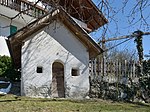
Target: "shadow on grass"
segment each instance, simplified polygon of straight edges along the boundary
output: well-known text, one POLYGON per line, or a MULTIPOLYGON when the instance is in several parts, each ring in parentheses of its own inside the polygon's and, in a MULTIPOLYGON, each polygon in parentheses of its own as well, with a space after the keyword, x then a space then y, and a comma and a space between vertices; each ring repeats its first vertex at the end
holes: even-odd
MULTIPOLYGON (((63 101, 74 103, 79 103, 83 104, 91 102, 102 103, 106 103, 104 102, 103 102, 95 100, 90 99, 86 100, 88 99, 82 100, 74 99, 76 100, 72 99, 61 99, 57 98, 51 99, 22 99, 19 97, 15 97, 15 99, 5 99, 7 100, 4 99, 0 100, 0 104, 2 102, 19 102, 23 101, 30 102, 36 102, 34 101, 39 102, 65 102, 63 101)), ((138 107, 136 108, 145 107, 150 107, 150 104, 148 103, 146 104, 138 102, 125 102, 129 104, 135 104, 130 106, 134 107, 138 107)), ((116 102, 114 103, 118 103, 120 102, 116 102)))
POLYGON ((38 102, 49 102, 52 101, 50 102, 55 101, 60 101, 58 102, 63 101, 69 101, 69 100, 55 99, 22 99, 18 97, 17 98, 11 99, 0 99, 0 102, 15 102, 20 101, 18 102, 22 101, 35 102, 35 101, 38 102))
POLYGON ((0 102, 15 102, 20 101, 18 102, 22 101, 35 102, 35 101, 38 102, 65 102, 78 103, 82 103, 95 102, 95 100, 88 100, 84 99, 86 100, 72 99, 63 99, 65 98, 61 99, 60 98, 46 99, 21 99, 20 97, 16 97, 13 99, 0 99, 0 102))
POLYGON ((137 102, 132 102, 132 104, 136 105, 132 107, 139 107, 143 106, 146 107, 150 107, 149 102, 148 104, 137 102))
POLYGON ((18 101, 22 101, 20 100, 0 100, 0 102, 11 102, 18 101))
POLYGON ((132 107, 138 106, 141 106, 150 107, 150 103, 146 103, 136 102, 126 101, 122 101, 125 103, 133 104, 136 105, 132 107))

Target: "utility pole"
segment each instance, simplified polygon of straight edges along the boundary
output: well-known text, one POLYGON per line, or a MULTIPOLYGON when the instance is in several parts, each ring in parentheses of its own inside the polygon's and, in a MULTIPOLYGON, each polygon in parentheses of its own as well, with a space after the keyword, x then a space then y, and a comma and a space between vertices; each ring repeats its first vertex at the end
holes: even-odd
POLYGON ((135 37, 135 41, 137 45, 136 45, 138 53, 139 60, 138 67, 138 76, 141 77, 143 76, 143 43, 142 42, 143 38, 142 35, 143 37, 143 32, 141 31, 135 31, 134 33, 135 37))
MULTIPOLYGON (((104 77, 105 73, 105 54, 106 56, 105 51, 102 55, 102 77, 103 75, 102 79, 104 77)), ((102 39, 102 49, 106 50, 104 49, 106 49, 105 47, 105 43, 104 39, 105 41, 105 36, 103 36, 102 39)))

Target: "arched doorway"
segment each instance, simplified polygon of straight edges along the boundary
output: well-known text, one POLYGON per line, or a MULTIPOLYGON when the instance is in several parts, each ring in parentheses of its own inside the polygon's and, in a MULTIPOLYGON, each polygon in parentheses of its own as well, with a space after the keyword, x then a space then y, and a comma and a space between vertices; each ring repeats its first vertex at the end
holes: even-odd
POLYGON ((57 97, 61 98, 65 96, 64 81, 64 67, 62 63, 58 62, 54 62, 52 66, 52 85, 51 89, 52 97, 57 97))

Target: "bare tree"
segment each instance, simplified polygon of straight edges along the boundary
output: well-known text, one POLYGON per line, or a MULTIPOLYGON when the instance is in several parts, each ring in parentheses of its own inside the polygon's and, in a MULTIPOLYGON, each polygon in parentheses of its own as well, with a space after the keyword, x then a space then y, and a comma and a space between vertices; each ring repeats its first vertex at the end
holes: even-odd
MULTIPOLYGON (((122 16, 120 18, 123 20, 127 20, 123 22, 128 22, 127 25, 128 23, 127 29, 136 27, 136 30, 142 28, 146 30, 149 30, 150 24, 148 23, 150 15, 148 11, 148 10, 150 6, 150 1, 148 0, 120 0, 122 1, 114 0, 94 0, 92 1, 96 1, 98 7, 105 15, 111 24, 115 25, 116 31, 115 33, 119 33, 119 24, 118 26, 120 20, 118 20, 118 16, 122 16)), ((108 26, 106 26, 108 31, 106 32, 111 32, 108 26)))

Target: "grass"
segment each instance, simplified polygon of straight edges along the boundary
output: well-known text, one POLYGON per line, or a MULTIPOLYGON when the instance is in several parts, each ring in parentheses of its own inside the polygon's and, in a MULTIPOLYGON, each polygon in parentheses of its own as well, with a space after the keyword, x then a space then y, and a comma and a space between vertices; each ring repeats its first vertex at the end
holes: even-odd
POLYGON ((0 112, 150 112, 150 104, 141 104, 143 103, 135 104, 128 103, 118 102, 120 103, 110 101, 98 100, 80 100, 62 99, 46 99, 34 98, 20 97, 16 98, 16 96, 12 95, 7 95, 5 96, 0 96, 0 112))

